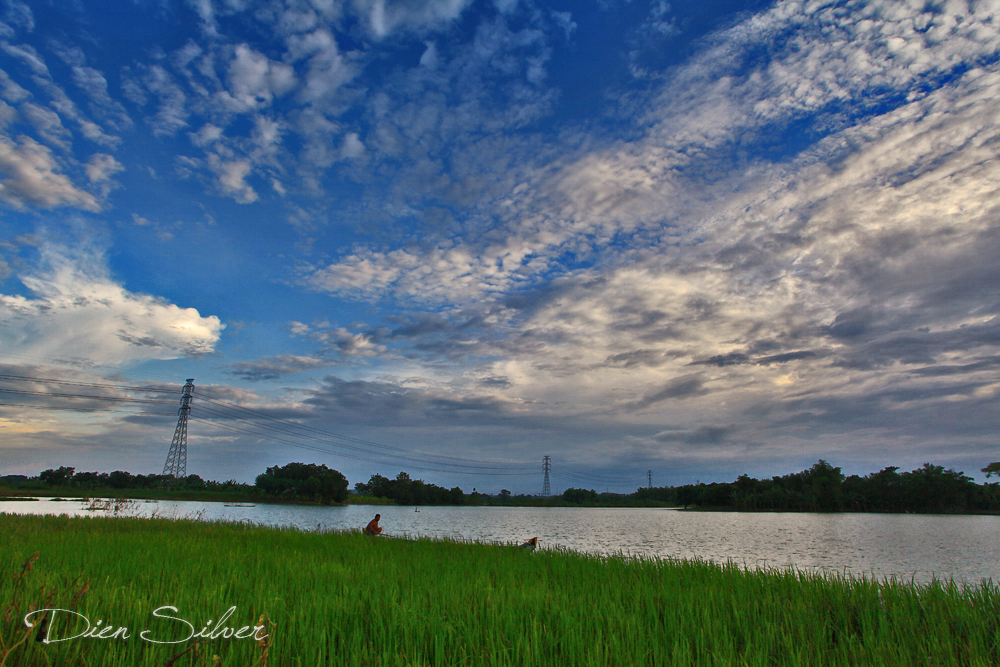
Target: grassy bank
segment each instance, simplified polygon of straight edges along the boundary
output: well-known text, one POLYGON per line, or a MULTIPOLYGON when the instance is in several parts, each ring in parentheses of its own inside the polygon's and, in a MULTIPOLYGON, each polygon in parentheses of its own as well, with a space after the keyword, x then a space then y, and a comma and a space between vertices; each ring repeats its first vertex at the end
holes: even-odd
MULTIPOLYGON (((440 541, 369 538, 357 533, 314 533, 241 525, 183 521, 0 515, 0 613, 15 599, 16 609, 0 620, 6 646, 24 636, 21 623, 29 605, 77 610, 95 624, 129 627, 130 639, 80 638, 48 645, 34 641, 35 631, 7 659, 6 665, 163 665, 180 652, 190 649, 174 665, 553 665, 750 665, 758 667, 804 665, 1000 665, 1000 591, 995 587, 915 586, 778 571, 752 572, 700 562, 643 561, 440 541), (153 610, 169 604, 178 612, 160 612, 192 623, 197 631, 235 605, 227 627, 266 626, 267 640, 229 638, 162 646, 139 639, 140 630, 157 640, 179 639, 189 634, 180 620, 153 617, 153 610), (21 572, 36 551, 30 571, 21 572)), ((63 611, 51 627, 51 638, 69 637, 85 628, 62 622, 72 617, 63 611)))

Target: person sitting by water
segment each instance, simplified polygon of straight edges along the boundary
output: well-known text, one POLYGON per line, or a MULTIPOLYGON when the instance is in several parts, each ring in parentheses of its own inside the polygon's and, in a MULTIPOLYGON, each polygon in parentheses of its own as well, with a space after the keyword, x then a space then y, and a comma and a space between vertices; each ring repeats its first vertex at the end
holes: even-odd
POLYGON ((371 535, 378 535, 382 533, 382 528, 378 524, 380 518, 380 514, 376 514, 373 520, 368 524, 364 530, 365 533, 371 535))

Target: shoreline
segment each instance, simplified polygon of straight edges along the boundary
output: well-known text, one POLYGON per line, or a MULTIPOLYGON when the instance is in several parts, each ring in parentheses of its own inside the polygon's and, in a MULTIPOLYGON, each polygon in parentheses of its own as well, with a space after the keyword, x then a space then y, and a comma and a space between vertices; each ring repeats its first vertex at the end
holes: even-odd
MULTIPOLYGON (((373 539, 357 531, 312 533, 296 529, 171 519, 0 515, 0 533, 9 537, 9 548, 0 558, 0 605, 15 599, 20 611, 0 626, 3 637, 34 639, 34 629, 19 626, 29 607, 67 609, 94 623, 125 630, 117 639, 81 637, 57 643, 25 641, 7 664, 127 667, 161 665, 182 651, 192 651, 183 664, 238 666, 257 664, 266 650, 271 664, 333 664, 366 667, 379 664, 608 665, 832 665, 997 664, 1000 594, 996 583, 957 585, 939 581, 924 584, 785 569, 744 569, 733 563, 598 556, 558 550, 527 551, 515 547, 441 539, 373 539), (267 644, 234 637, 186 636, 223 619, 231 629, 264 627, 267 644), (152 644, 137 637, 142 630, 157 639, 188 638, 173 646, 152 644)), ((50 630, 57 637, 72 637, 74 618, 65 613, 50 630)))
MULTIPOLYGON (((359 505, 410 507, 411 505, 401 505, 389 499, 352 495, 346 502, 325 504, 320 502, 266 498, 237 494, 225 496, 194 491, 177 494, 164 490, 151 489, 141 493, 124 493, 106 489, 96 489, 82 490, 77 488, 41 489, 25 489, 28 493, 12 493, 18 489, 0 486, 0 501, 28 501, 43 498, 71 500, 95 498, 138 501, 155 500, 286 505, 324 507, 359 505)), ((661 509, 684 512, 725 512, 755 514, 791 513, 796 514, 877 514, 929 516, 1000 516, 1000 510, 981 510, 961 512, 946 511, 936 512, 841 510, 749 509, 720 506, 692 506, 686 507, 664 504, 641 504, 634 505, 555 502, 539 502, 529 504, 495 503, 456 505, 412 505, 418 507, 460 507, 535 508, 628 509, 661 509)))

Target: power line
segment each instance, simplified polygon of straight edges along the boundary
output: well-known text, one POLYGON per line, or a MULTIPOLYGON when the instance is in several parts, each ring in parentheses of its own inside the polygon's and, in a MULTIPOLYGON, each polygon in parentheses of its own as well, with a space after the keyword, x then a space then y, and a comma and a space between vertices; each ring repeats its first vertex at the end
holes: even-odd
POLYGON ((55 384, 96 388, 109 388, 156 393, 167 393, 173 390, 171 385, 167 385, 159 387, 123 385, 116 384, 85 382, 36 377, 5 374, 0 374, 0 380, 19 381, 55 384))
POLYGON ((564 467, 553 468, 553 474, 557 476, 572 480, 584 482, 599 482, 607 484, 629 484, 641 479, 639 473, 619 476, 609 476, 596 473, 582 472, 577 472, 571 469, 564 467))
MULTIPOLYGON (((289 427, 369 446, 388 450, 410 458, 414 456, 441 459, 440 465, 460 465, 445 463, 449 461, 461 461, 469 463, 508 467, 534 468, 534 464, 518 462, 494 461, 456 457, 400 448, 327 431, 269 415, 261 411, 199 395, 198 402, 208 402, 225 408, 250 414, 260 418, 283 424, 289 427)), ((0 374, 0 380, 6 380, 45 383, 94 388, 109 388, 156 393, 166 393, 168 389, 104 383, 93 383, 6 374, 0 374)), ((95 400, 111 400, 123 402, 155 402, 159 404, 172 404, 172 402, 149 399, 97 396, 79 394, 44 392, 33 392, 22 390, 0 389, 0 392, 51 397, 84 398, 95 400)), ((286 434, 298 437, 307 437, 285 429, 286 434)), ((226 417, 225 413, 215 412, 217 416, 226 417)), ((202 405, 199 409, 206 410, 202 405)))
MULTIPOLYGON (((384 461, 366 457, 332 451, 311 445, 299 443, 270 435, 256 432, 234 426, 230 424, 224 425, 212 420, 204 419, 192 415, 189 419, 227 430, 255 436, 295 447, 312 451, 339 456, 345 458, 372 463, 384 463, 384 461)), ((463 472, 463 474, 501 476, 515 476, 534 475, 534 472, 463 472)), ((441 469, 420 465, 414 465, 410 466, 416 469, 455 474, 460 471, 441 469)))
MULTIPOLYGON (((309 440, 334 447, 361 453, 379 454, 359 447, 319 438, 311 435, 306 435, 267 424, 239 417, 232 419, 252 423, 254 428, 265 429, 286 436, 309 440)), ((445 461, 426 461, 417 456, 413 456, 398 448, 392 448, 402 453, 391 453, 392 456, 423 464, 431 463, 473 470, 501 470, 515 468, 515 466, 503 465, 477 465, 462 463, 452 463, 445 461)), ((226 414, 199 404, 194 409, 195 413, 219 417, 229 417, 226 414)), ((256 433, 262 437, 272 437, 268 433, 256 433)), ((217 424, 216 420, 202 420, 217 424)), ((454 472, 467 472, 464 470, 450 470, 454 472)), ((456 460, 470 461, 470 459, 458 459, 456 460)), ((440 457, 444 458, 456 458, 454 457, 440 457)))
MULTIPOLYGON (((59 406, 15 403, 0 403, 0 407, 16 407, 33 409, 65 411, 88 412, 111 412, 114 408, 93 408, 69 406, 59 406)), ((169 413, 135 412, 129 412, 128 415, 154 416, 171 417, 176 416, 169 413)))
MULTIPOLYGON (((344 435, 298 423, 293 421, 272 416, 263 412, 223 401, 214 400, 199 395, 198 399, 202 402, 206 402, 252 414, 268 420, 284 424, 289 427, 315 433, 342 440, 403 453, 412 454, 440 459, 506 466, 529 467, 534 468, 535 464, 524 462, 495 461, 457 457, 437 454, 402 448, 344 435)), ((204 405, 199 407, 204 410, 204 405)))
MULTIPOLYGON (((528 462, 487 460, 443 455, 389 445, 333 432, 274 416, 261 411, 228 402, 199 395, 195 409, 215 418, 198 420, 226 429, 219 422, 220 418, 252 423, 255 428, 266 429, 285 436, 309 440, 331 447, 369 456, 360 456, 314 448, 273 437, 269 434, 239 429, 230 430, 367 462, 384 463, 387 456, 404 459, 411 467, 455 474, 526 475, 537 474, 535 464, 528 462), (241 413, 256 418, 229 414, 223 410, 241 413), (373 451, 352 445, 358 445, 382 451, 373 451), (203 403, 208 403, 219 409, 209 408, 203 403), (333 441, 317 438, 317 434, 333 441)), ((165 394, 175 390, 168 386, 144 386, 76 381, 8 374, 0 374, 0 381, 47 383, 74 387, 165 394)), ((62 392, 45 392, 0 388, 0 393, 49 398, 80 399, 121 403, 176 405, 173 401, 116 396, 107 396, 62 392)), ((569 466, 552 467, 548 468, 553 476, 577 483, 624 485, 635 483, 638 475, 613 476, 576 469, 569 466)), ((0 405, 76 411, 103 411, 99 408, 40 406, 0 403, 0 405)), ((158 413, 129 413, 156 416, 169 416, 158 413)))
POLYGON ((149 403, 165 405, 171 404, 172 402, 153 399, 142 399, 108 396, 100 396, 76 394, 64 393, 38 392, 0 388, 0 393, 57 398, 78 398, 94 400, 102 400, 120 402, 143 403, 149 403))

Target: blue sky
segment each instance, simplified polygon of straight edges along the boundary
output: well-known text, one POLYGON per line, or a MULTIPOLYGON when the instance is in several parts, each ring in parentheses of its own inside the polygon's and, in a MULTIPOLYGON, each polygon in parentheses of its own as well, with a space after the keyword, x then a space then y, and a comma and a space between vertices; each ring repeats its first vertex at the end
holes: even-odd
POLYGON ((554 485, 632 490, 653 470, 655 484, 730 480, 741 473, 765 477, 803 469, 821 457, 853 474, 932 461, 972 473, 996 458, 1000 356, 998 183, 1000 179, 1000 6, 993 2, 530 2, 523 0, 164 0, 45 2, 2 1, 0 15, 0 374, 80 382, 70 386, 9 379, 0 412, 4 472, 32 474, 51 466, 158 473, 172 435, 175 407, 110 400, 145 397, 176 403, 184 378, 194 377, 199 395, 316 429, 309 450, 263 438, 257 425, 203 412, 190 429, 188 470, 207 478, 250 480, 269 466, 300 459, 328 464, 356 481, 404 470, 444 486, 538 492, 542 454, 554 461, 554 485), (419 453, 424 471, 369 443, 349 451, 329 432, 419 453), (525 463, 490 470, 532 474, 474 475, 455 460, 525 463), (89 384, 90 400, 52 395, 89 384))

